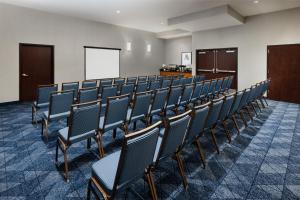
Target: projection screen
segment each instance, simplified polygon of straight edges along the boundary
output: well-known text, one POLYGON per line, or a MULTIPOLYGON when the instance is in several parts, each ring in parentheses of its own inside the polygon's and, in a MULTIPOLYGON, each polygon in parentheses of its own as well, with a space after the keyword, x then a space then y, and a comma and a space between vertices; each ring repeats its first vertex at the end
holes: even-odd
POLYGON ((91 47, 84 46, 85 52, 85 80, 94 79, 111 78, 115 77, 119 77, 120 61, 120 50, 122 49, 113 48, 91 47))

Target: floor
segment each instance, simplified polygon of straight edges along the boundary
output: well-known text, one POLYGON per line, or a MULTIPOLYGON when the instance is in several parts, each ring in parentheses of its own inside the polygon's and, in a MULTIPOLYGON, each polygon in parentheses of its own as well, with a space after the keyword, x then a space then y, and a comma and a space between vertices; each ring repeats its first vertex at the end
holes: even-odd
MULTIPOLYGON (((220 128, 217 133, 218 144, 222 147, 219 155, 215 153, 208 133, 201 141, 202 145, 206 152, 207 168, 203 169, 195 148, 192 146, 187 148, 183 154, 186 171, 188 177, 189 189, 185 191, 178 173, 176 163, 171 159, 161 164, 155 174, 155 181, 160 199, 300 199, 300 105, 281 102, 269 101, 269 105, 254 121, 250 123, 248 128, 244 128, 239 136, 234 130, 232 143, 228 145, 224 132, 220 128)), ((91 165, 98 160, 96 144, 92 146, 91 150, 86 150, 86 142, 79 143, 70 148, 69 154, 70 176, 70 183, 65 182, 63 178, 63 165, 55 166, 54 159, 57 130, 65 126, 65 121, 50 125, 50 142, 46 143, 40 138, 41 125, 31 125, 31 108, 29 104, 19 104, 15 105, 0 106, 0 199, 86 199, 87 182, 91 173, 91 165)), ((141 196, 148 200, 148 189, 144 181, 140 180, 130 187, 141 196)), ((112 144, 111 134, 104 136, 106 153, 108 154, 118 148, 120 140, 112 144)), ((130 190, 120 192, 117 198, 138 199, 137 195, 130 190)), ((63 161, 61 152, 60 153, 59 161, 63 161)), ((243 126, 240 120, 238 125, 243 126)), ((118 132, 119 139, 122 133, 118 132)), ((232 124, 228 125, 232 128, 232 124)))

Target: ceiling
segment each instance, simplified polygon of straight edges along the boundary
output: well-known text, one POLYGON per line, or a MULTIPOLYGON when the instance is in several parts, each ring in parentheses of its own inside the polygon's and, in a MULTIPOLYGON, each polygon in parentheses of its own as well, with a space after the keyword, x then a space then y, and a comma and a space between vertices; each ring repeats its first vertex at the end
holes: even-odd
POLYGON ((0 2, 26 7, 49 12, 86 19, 108 23, 143 30, 157 33, 161 32, 174 30, 179 28, 184 29, 184 27, 172 26, 168 26, 168 19, 201 11, 224 5, 228 5, 243 17, 248 16, 271 12, 292 8, 300 7, 300 0, 259 0, 259 3, 254 3, 253 0, 0 0, 0 2), (120 10, 120 14, 117 14, 116 10, 120 10))

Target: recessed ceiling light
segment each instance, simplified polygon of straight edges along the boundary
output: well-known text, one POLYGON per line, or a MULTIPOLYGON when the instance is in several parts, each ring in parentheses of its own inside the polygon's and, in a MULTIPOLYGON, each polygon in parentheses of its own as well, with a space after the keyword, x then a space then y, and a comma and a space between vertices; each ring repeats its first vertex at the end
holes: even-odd
POLYGON ((258 0, 254 0, 256 1, 254 1, 252 2, 256 4, 260 2, 258 0))
POLYGON ((161 25, 165 24, 163 23, 165 22, 160 22, 161 25))
POLYGON ((120 10, 116 10, 116 13, 119 14, 120 14, 120 10))

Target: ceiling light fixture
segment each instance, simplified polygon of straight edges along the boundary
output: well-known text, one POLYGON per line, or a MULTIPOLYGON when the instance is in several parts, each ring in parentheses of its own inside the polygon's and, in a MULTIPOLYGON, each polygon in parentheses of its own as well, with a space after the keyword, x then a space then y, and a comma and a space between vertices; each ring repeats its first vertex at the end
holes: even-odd
POLYGON ((151 44, 148 44, 147 47, 147 52, 151 52, 151 44))
POLYGON ((160 22, 161 25, 165 24, 163 23, 165 22, 160 22))
POLYGON ((120 10, 116 10, 116 13, 119 14, 120 14, 121 11, 120 10))
POLYGON ((260 2, 258 0, 254 0, 256 1, 254 1, 252 2, 256 4, 260 2))
POLYGON ((127 48, 126 46, 127 51, 131 51, 132 49, 132 47, 131 42, 127 42, 127 46, 126 44, 127 48))

